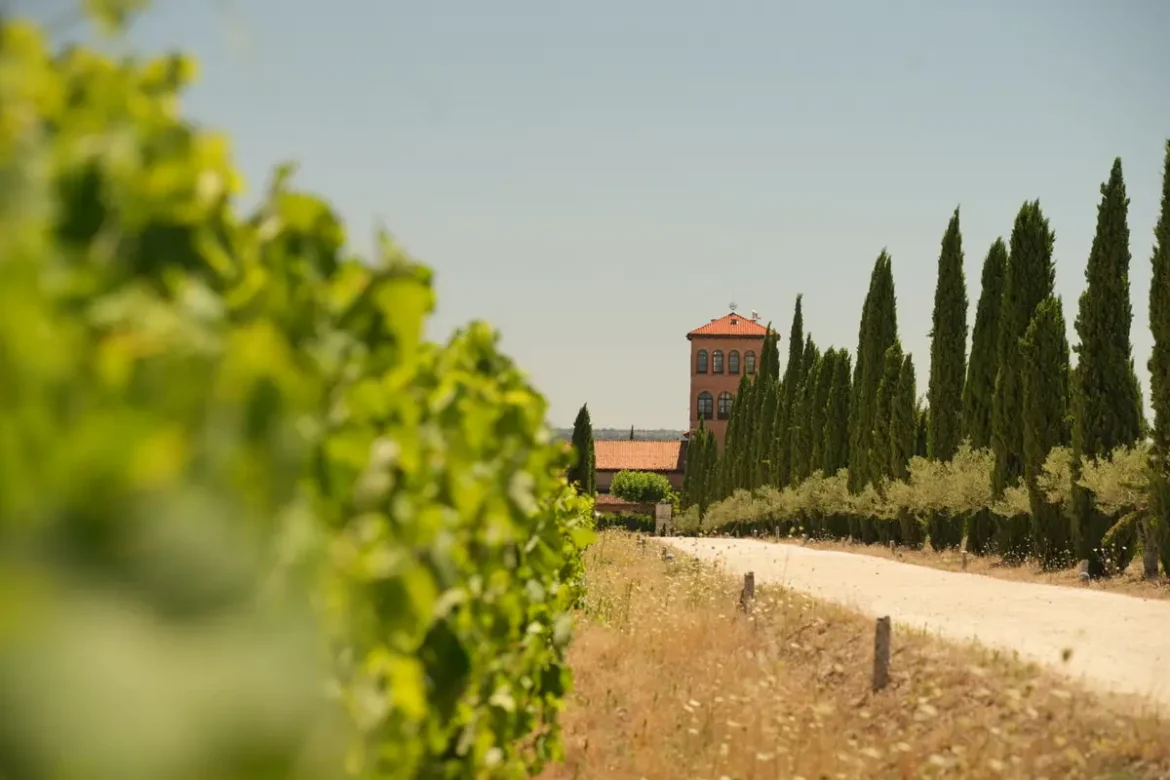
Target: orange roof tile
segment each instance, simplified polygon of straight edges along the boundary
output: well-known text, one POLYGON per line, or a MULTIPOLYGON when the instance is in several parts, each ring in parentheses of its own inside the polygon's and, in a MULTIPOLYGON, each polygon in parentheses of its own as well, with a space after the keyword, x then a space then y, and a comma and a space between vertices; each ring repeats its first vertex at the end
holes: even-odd
POLYGON ((763 338, 769 330, 757 321, 754 321, 735 312, 731 312, 723 317, 715 319, 708 323, 692 330, 687 335, 688 341, 694 336, 734 336, 763 338))
POLYGON ((595 466, 596 470, 613 471, 627 470, 644 471, 674 471, 680 468, 682 449, 682 441, 598 440, 594 442, 595 466))

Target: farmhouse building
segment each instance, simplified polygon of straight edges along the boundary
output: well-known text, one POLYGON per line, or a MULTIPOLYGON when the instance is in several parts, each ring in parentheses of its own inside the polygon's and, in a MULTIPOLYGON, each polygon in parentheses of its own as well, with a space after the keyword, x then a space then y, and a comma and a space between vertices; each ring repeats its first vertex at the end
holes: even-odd
POLYGON ((596 487, 599 494, 609 493, 613 477, 620 471, 625 470, 657 473, 667 477, 676 491, 681 490, 685 459, 685 441, 596 440, 594 444, 595 457, 596 487))

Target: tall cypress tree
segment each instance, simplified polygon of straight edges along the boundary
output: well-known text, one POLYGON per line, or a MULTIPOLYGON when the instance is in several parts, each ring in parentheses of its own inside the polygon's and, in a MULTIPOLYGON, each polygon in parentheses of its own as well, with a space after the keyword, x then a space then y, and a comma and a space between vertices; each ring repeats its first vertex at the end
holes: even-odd
POLYGON ((886 351, 882 376, 879 383, 875 405, 874 423, 871 443, 870 464, 874 482, 894 476, 891 460, 891 435, 892 415, 895 396, 897 392, 904 359, 904 355, 900 342, 896 341, 886 351))
POLYGON ((916 427, 915 456, 926 458, 928 452, 927 445, 929 422, 929 411, 927 407, 919 402, 916 408, 916 418, 917 422, 916 427))
POLYGON ((569 483, 576 485, 579 492, 585 495, 594 495, 596 483, 594 445, 593 434, 590 415, 586 403, 580 409, 574 423, 571 441, 573 449, 576 454, 575 462, 568 472, 569 483))
POLYGON ((823 469, 824 455, 824 432, 827 419, 830 390, 834 379, 839 351, 831 348, 825 351, 815 369, 816 377, 813 401, 809 421, 811 443, 809 465, 810 474, 819 472, 823 469))
POLYGON ((791 428, 792 410, 800 389, 800 379, 803 360, 804 339, 802 309, 802 295, 798 294, 796 298, 792 323, 790 328, 788 360, 782 382, 783 391, 777 433, 777 482, 780 487, 788 486, 791 480, 791 455, 792 441, 791 428))
MULTIPOLYGON (((1129 206, 1120 159, 1115 159, 1108 181, 1102 185, 1096 231, 1085 273, 1086 287, 1081 295, 1075 326, 1080 341, 1074 383, 1073 453, 1075 474, 1083 458, 1108 457, 1118 446, 1131 446, 1142 436, 1142 404, 1132 356, 1130 333, 1132 318, 1128 273, 1131 261, 1127 212, 1129 206)), ((1125 560, 1104 561, 1101 555, 1102 539, 1115 519, 1096 509, 1092 494, 1074 482, 1072 502, 1072 526, 1077 556, 1090 561, 1090 574, 1097 576, 1106 573, 1107 563, 1121 565, 1125 560)))
POLYGON ((747 451, 752 429, 752 381, 745 373, 740 379, 724 436, 723 456, 720 460, 720 498, 726 497, 738 489, 745 488, 747 481, 746 471, 750 455, 747 451))
POLYGON ((763 342, 754 382, 758 385, 756 422, 751 445, 751 457, 753 464, 754 480, 753 487, 776 483, 776 466, 774 458, 777 418, 776 414, 779 370, 778 336, 769 321, 763 342))
POLYGON ((1051 448, 1064 444, 1065 420, 1067 413, 1069 351, 1061 303, 1058 297, 1048 297, 1037 307, 1020 346, 1023 363, 1021 375, 1023 406, 1024 477, 1030 501, 1032 549, 1044 568, 1053 569, 1068 565, 1070 552, 1069 525, 1060 506, 1051 503, 1037 482, 1051 448))
POLYGON ((822 472, 826 477, 830 477, 849 465, 849 437, 850 403, 852 394, 851 381, 852 369, 850 353, 845 349, 840 348, 836 359, 827 401, 823 435, 822 460, 822 472))
POLYGON ((915 454, 919 421, 917 403, 916 375, 911 354, 906 354, 903 358, 891 406, 889 442, 890 446, 889 461, 891 476, 896 479, 903 480, 907 479, 909 461, 915 454))
POLYGON ((1007 248, 1002 239, 997 238, 990 248, 983 264, 981 278, 981 289, 972 336, 971 354, 963 396, 964 435, 975 449, 988 448, 991 444, 993 398, 998 365, 998 346, 1000 313, 1004 296, 1003 290, 1008 258, 1007 248))
POLYGON ((883 473, 869 461, 874 449, 875 419, 878 388, 884 371, 886 351, 897 341, 897 324, 896 301, 890 256, 884 249, 875 262, 862 315, 852 387, 849 451, 849 487, 856 493, 883 473))
POLYGON ((774 377, 760 375, 756 381, 762 383, 764 402, 761 408, 760 423, 755 444, 755 450, 759 466, 759 485, 775 484, 777 479, 774 448, 777 417, 781 401, 781 390, 779 381, 774 377))
POLYGON ((742 406, 737 450, 735 454, 736 462, 736 489, 750 489, 754 470, 752 462, 752 445, 754 438, 756 423, 755 415, 757 411, 756 398, 758 385, 748 377, 745 382, 741 376, 741 384, 743 388, 742 405, 740 401, 740 397, 737 393, 736 404, 742 406))
POLYGON ((714 492, 718 458, 718 449, 713 434, 706 427, 704 421, 700 418, 700 425, 688 443, 684 475, 683 503, 685 507, 698 506, 700 519, 706 514, 708 506, 716 499, 714 492))
MULTIPOLYGON (((1151 405, 1154 419, 1152 432, 1151 471, 1151 517, 1145 525, 1145 544, 1158 547, 1164 572, 1170 576, 1170 139, 1165 146, 1162 201, 1159 220, 1155 228, 1155 242, 1151 258, 1152 277, 1149 298, 1149 325, 1153 338, 1153 349, 1149 361, 1151 405)), ((1150 573, 1147 559, 1146 574, 1150 573)))
POLYGON ((757 375, 779 380, 780 367, 779 360, 779 345, 780 335, 773 329, 771 321, 767 326, 765 335, 757 368, 757 375))
POLYGON ((1142 435, 1142 398, 1134 367, 1134 349, 1128 334, 1135 315, 1129 300, 1129 201, 1119 159, 1115 159, 1107 182, 1101 186, 1101 201, 1097 209, 1097 227, 1085 272, 1086 285, 1076 317, 1076 333, 1080 339, 1073 383, 1073 491, 1071 509, 1075 550, 1080 559, 1089 561, 1089 574, 1099 577, 1111 566, 1128 565, 1127 554, 1137 538, 1124 538, 1121 545, 1103 552, 1100 542, 1116 519, 1096 508, 1093 494, 1076 482, 1083 458, 1109 457, 1117 447, 1132 446, 1142 435))
POLYGON ((816 388, 816 378, 815 373, 820 360, 819 350, 810 336, 806 340, 803 356, 799 390, 794 401, 794 412, 792 418, 791 480, 794 485, 810 477, 812 470, 812 451, 813 441, 811 424, 814 411, 816 388))
POLYGON ((994 455, 992 490, 995 496, 1000 496, 1005 488, 1014 485, 1023 474, 1023 432, 1020 423, 1023 411, 1021 341, 1037 306, 1052 294, 1055 273, 1053 259, 1054 234, 1042 212, 1038 200, 1024 203, 1017 215, 1010 240, 1010 251, 1006 271, 997 345, 998 368, 992 409, 992 447, 994 455))
POLYGON ((943 237, 939 259, 931 333, 931 355, 928 400, 929 408, 937 412, 929 417, 928 456, 934 459, 946 461, 953 457, 962 439, 962 405, 966 363, 967 315, 968 301, 963 264, 964 260, 958 208, 956 208, 943 237))

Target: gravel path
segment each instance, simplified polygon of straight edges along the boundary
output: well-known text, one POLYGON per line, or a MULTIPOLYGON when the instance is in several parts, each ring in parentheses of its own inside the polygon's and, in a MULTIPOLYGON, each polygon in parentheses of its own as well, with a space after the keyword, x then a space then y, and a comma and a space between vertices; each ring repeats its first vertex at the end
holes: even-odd
POLYGON ((984 646, 1011 650, 1098 689, 1148 697, 1164 711, 1170 708, 1170 602, 1075 588, 1008 581, 979 575, 943 571, 873 557, 744 539, 669 538, 661 540, 701 560, 721 562, 728 573, 739 576, 753 570, 757 583, 777 583, 824 600, 835 602, 872 616, 890 615, 896 623, 925 629, 951 640, 975 640, 984 646), (1060 659, 1064 650, 1072 649, 1071 659, 1065 664, 1060 659))

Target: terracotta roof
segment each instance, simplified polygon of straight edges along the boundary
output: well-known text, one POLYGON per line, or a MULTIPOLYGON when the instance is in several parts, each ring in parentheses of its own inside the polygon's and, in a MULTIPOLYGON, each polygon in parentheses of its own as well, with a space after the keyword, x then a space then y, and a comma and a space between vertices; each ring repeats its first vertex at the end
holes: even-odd
POLYGON ((763 337, 767 334, 767 328, 758 322, 734 312, 732 312, 724 316, 692 330, 687 335, 688 340, 694 336, 722 336, 763 337))
POLYGON ((599 440, 594 442, 595 468, 599 470, 673 471, 679 469, 682 450, 682 441, 599 440))

